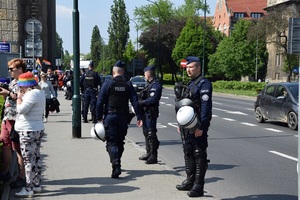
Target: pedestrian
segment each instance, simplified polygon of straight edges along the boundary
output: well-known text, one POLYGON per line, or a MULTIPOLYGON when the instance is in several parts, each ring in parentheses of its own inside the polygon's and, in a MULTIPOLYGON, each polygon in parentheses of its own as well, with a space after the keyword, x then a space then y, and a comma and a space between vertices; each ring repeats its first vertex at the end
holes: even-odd
POLYGON ((49 111, 50 113, 50 107, 52 103, 52 99, 57 97, 54 89, 53 86, 50 81, 47 80, 47 74, 42 72, 41 75, 41 80, 38 84, 43 92, 45 96, 46 101, 45 108, 45 112, 43 121, 44 123, 48 121, 49 111))
POLYGON ((98 123, 103 121, 106 132, 106 149, 110 157, 110 161, 112 165, 112 171, 111 178, 118 178, 121 173, 121 159, 124 149, 124 142, 128 127, 127 121, 129 113, 129 99, 133 106, 137 117, 137 126, 140 127, 142 126, 142 120, 138 103, 138 97, 130 81, 127 80, 124 76, 124 70, 125 64, 121 61, 117 61, 113 67, 112 74, 113 72, 113 79, 105 81, 102 86, 97 99, 97 107, 96 111, 98 123))
POLYGON ((157 118, 159 117, 159 103, 161 96, 162 90, 162 86, 160 82, 155 78, 155 70, 154 66, 149 66, 144 68, 144 74, 147 84, 145 88, 140 92, 139 97, 139 105, 141 109, 143 124, 143 133, 145 138, 146 152, 143 156, 139 157, 140 160, 145 160, 147 164, 153 164, 157 163, 157 157, 159 145, 160 143, 157 136, 157 130, 156 126, 157 122, 157 118))
MULTIPOLYGON (((175 187, 179 190, 190 191, 186 194, 190 197, 198 197, 204 195, 204 180, 206 171, 208 166, 207 153, 206 149, 208 145, 207 138, 208 134, 207 133, 209 128, 212 115, 212 85, 210 81, 201 75, 201 67, 199 58, 194 56, 190 56, 186 58, 187 63, 186 68, 187 75, 191 78, 190 82, 185 86, 175 85, 175 94, 177 103, 175 105, 177 112, 179 107, 183 108, 190 106, 197 117, 193 120, 197 120, 194 127, 184 126, 180 125, 178 130, 181 134, 184 154, 185 166, 187 177, 187 179, 175 187)), ((181 118, 188 115, 188 113, 183 112, 181 118)))
POLYGON ((98 88, 100 85, 100 79, 99 74, 95 71, 94 70, 94 65, 93 61, 90 61, 88 70, 83 76, 84 97, 83 119, 84 124, 85 123, 88 123, 87 116, 89 107, 90 107, 92 119, 93 123, 97 123, 96 116, 96 101, 97 101, 96 97, 98 93, 98 88))
POLYGON ((58 77, 57 72, 53 72, 52 68, 50 66, 47 70, 47 80, 50 81, 53 86, 55 92, 55 96, 57 96, 58 82, 58 77))
POLYGON ((27 72, 22 74, 19 76, 18 85, 21 88, 17 95, 17 111, 18 113, 16 118, 15 129, 19 133, 20 139, 20 144, 22 155, 24 159, 25 170, 26 180, 26 186, 19 192, 15 194, 18 198, 19 197, 29 198, 34 196, 34 193, 38 193, 42 192, 41 183, 41 175, 42 165, 40 153, 41 139, 44 134, 44 125, 42 121, 43 113, 45 106, 45 97, 44 93, 40 90, 38 84, 31 73, 27 72))
POLYGON ((1 129, 0 140, 3 142, 1 158, 2 156, 2 163, 1 170, 0 179, 5 182, 9 182, 13 176, 9 173, 9 169, 12 159, 12 149, 16 152, 18 160, 19 169, 19 173, 17 179, 12 181, 11 186, 12 188, 16 188, 25 186, 25 174, 23 160, 20 149, 20 144, 18 138, 13 142, 10 137, 10 133, 13 132, 17 113, 16 105, 17 95, 19 88, 17 84, 18 79, 19 75, 26 71, 26 62, 21 59, 17 58, 9 61, 8 64, 8 70, 12 79, 9 85, 1 85, 0 90, 0 95, 2 95, 5 100, 4 107, 4 115, 2 120, 1 129))

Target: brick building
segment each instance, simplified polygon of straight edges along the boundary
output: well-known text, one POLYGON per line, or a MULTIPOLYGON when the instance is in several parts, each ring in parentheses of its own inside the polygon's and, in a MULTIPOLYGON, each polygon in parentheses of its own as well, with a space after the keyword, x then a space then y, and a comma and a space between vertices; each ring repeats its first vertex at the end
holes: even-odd
POLYGON ((213 25, 215 29, 220 31, 226 35, 229 36, 234 24, 241 18, 256 21, 260 18, 266 14, 266 12, 264 9, 267 5, 267 0, 217 0, 217 4, 216 7, 213 21, 213 25))

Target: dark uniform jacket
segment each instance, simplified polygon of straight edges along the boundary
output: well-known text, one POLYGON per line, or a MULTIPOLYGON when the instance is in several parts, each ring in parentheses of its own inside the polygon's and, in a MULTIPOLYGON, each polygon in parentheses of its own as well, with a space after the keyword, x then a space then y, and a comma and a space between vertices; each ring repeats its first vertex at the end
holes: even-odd
POLYGON ((140 107, 139 109, 138 101, 138 97, 130 81, 126 81, 125 77, 121 76, 117 76, 112 79, 113 80, 108 80, 104 82, 101 88, 97 98, 97 104, 96 115, 98 120, 103 119, 103 115, 110 111, 120 112, 129 114, 129 104, 128 106, 129 100, 134 108, 138 120, 141 120, 140 107), (120 86, 114 86, 116 90, 120 90, 121 93, 125 88, 128 95, 124 94, 126 98, 127 99, 119 100, 119 99, 124 97, 121 97, 113 98, 113 93, 112 88, 113 84, 120 84, 120 86), (116 105, 111 105, 114 104, 116 105))

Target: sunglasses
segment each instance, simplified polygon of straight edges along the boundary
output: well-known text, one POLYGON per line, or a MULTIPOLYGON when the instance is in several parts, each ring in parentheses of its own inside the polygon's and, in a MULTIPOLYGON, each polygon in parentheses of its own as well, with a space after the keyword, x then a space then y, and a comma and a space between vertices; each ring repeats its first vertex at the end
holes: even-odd
POLYGON ((17 68, 19 67, 11 67, 13 68, 8 68, 8 71, 12 71, 17 68))

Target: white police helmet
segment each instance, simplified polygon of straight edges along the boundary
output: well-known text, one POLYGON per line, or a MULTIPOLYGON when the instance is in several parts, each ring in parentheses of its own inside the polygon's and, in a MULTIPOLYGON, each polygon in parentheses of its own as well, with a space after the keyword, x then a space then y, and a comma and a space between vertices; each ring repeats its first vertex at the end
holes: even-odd
POLYGON ((182 106, 178 111, 176 116, 178 124, 183 127, 189 129, 194 130, 197 125, 198 122, 197 118, 197 114, 195 112, 193 107, 189 106, 182 106))
POLYGON ((94 124, 92 128, 91 129, 90 133, 92 138, 96 140, 100 140, 104 141, 106 140, 105 137, 105 130, 104 126, 102 122, 97 122, 99 123, 94 124))

